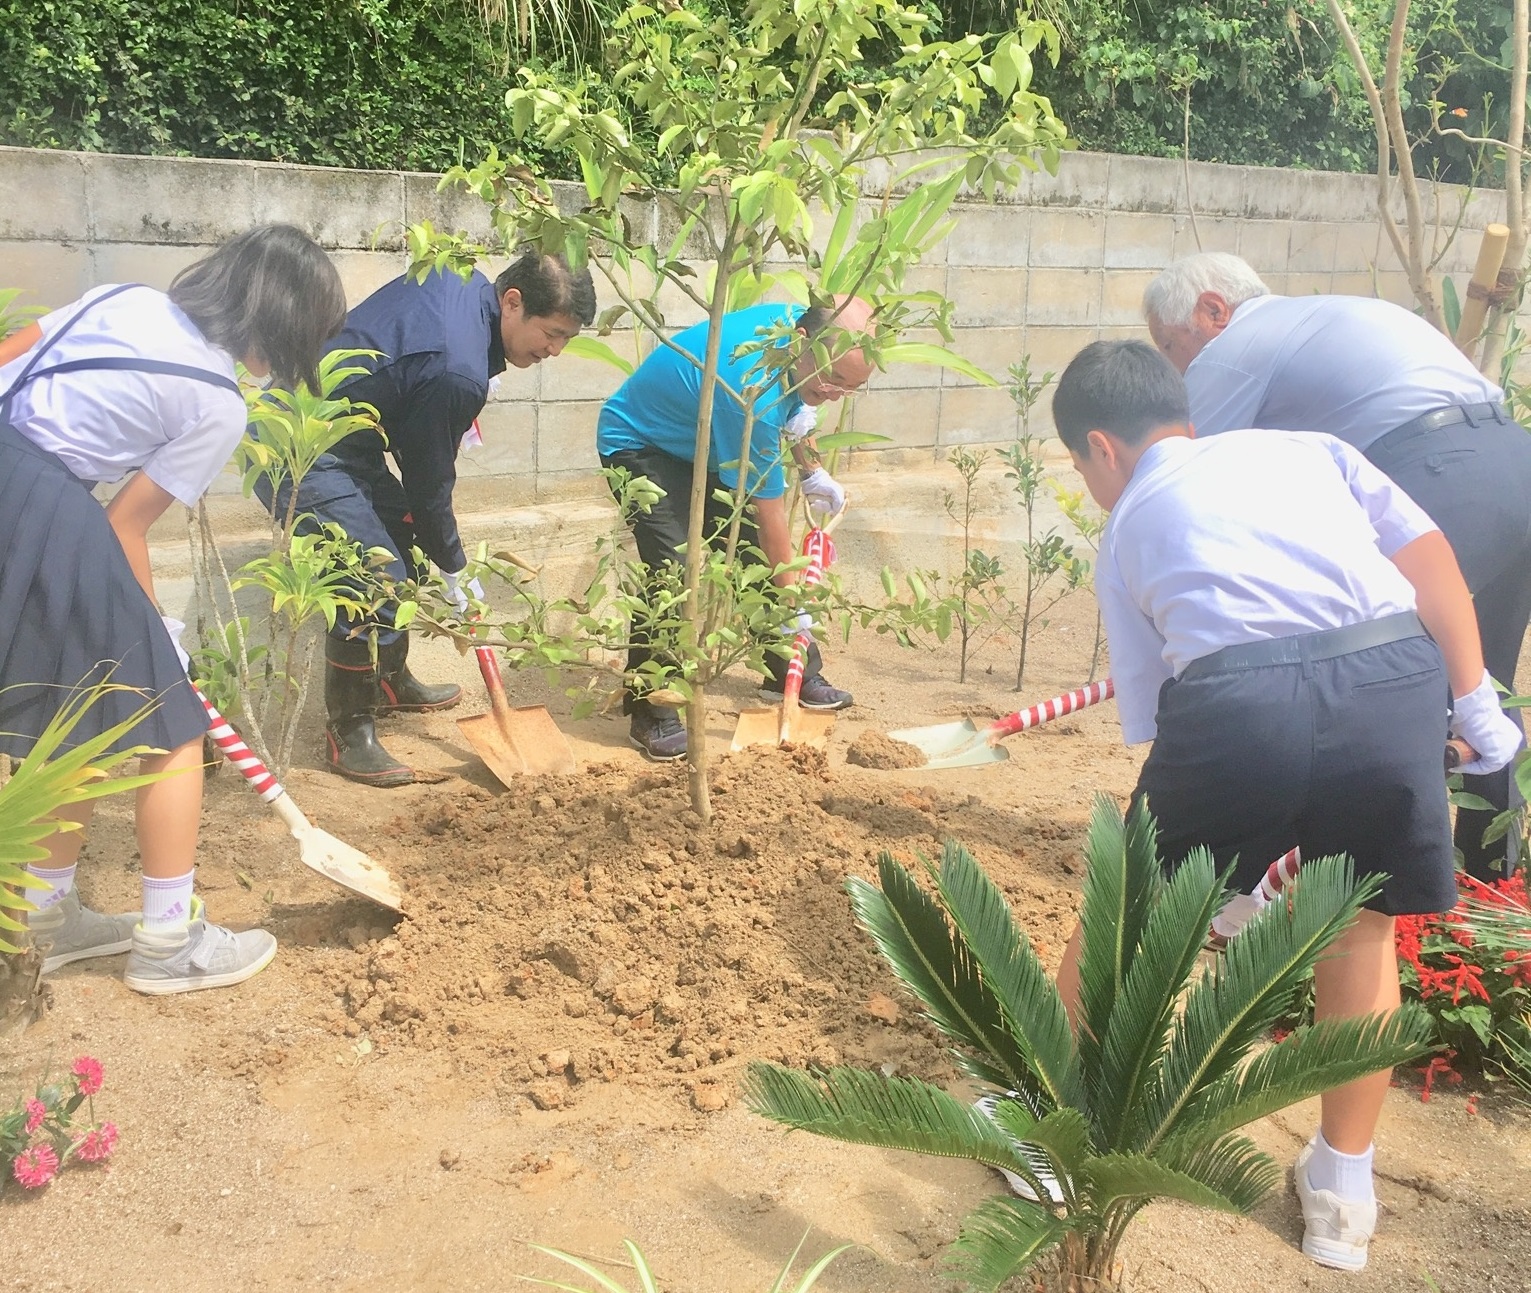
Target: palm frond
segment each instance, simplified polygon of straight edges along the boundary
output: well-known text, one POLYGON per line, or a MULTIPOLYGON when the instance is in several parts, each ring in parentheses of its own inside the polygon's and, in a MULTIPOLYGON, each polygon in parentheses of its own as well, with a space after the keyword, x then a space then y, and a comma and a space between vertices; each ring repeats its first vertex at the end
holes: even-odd
POLYGON ((1072 1227, 1042 1206, 1015 1198, 994 1195, 967 1216, 948 1255, 948 1270, 953 1276, 983 1293, 991 1293, 1013 1277, 1026 1269, 1062 1240, 1072 1227))
POLYGON ((1031 1170, 1010 1139, 993 1121, 940 1088, 913 1078, 885 1078, 880 1074, 840 1066, 815 1074, 756 1061, 749 1066, 742 1085, 742 1100, 750 1110, 787 1126, 851 1143, 974 1161, 1030 1176, 1031 1170))
POLYGON ((1185 1121, 1199 1135, 1216 1135, 1230 1131, 1294 1103, 1375 1072, 1408 1062, 1430 1050, 1434 1029, 1428 1013, 1416 1003, 1406 1003, 1392 1014, 1327 1020, 1296 1029, 1284 1039, 1254 1057, 1240 1072, 1230 1073, 1202 1091, 1187 1107, 1185 1121))
POLYGON ((1197 849, 1184 861, 1164 887, 1143 928, 1141 944, 1119 992, 1102 1040, 1097 1095, 1109 1094, 1094 1106, 1103 1148, 1124 1149, 1120 1134, 1140 1107, 1156 1063, 1164 1051, 1176 1002, 1196 965, 1210 921, 1223 898, 1223 884, 1215 877, 1213 859, 1206 849, 1197 849))
POLYGON ((993 993, 986 985, 974 958, 954 931, 935 899, 918 885, 913 876, 886 851, 879 856, 880 890, 853 876, 846 885, 859 924, 868 933, 899 980, 920 1000, 929 1019, 946 1035, 969 1050, 969 1071, 996 1086, 1034 1092, 1038 1085, 993 993))
POLYGON ((1298 983, 1328 946, 1351 924, 1362 904, 1380 888, 1380 877, 1368 877, 1356 885, 1348 857, 1327 857, 1308 862, 1289 892, 1290 908, 1278 901, 1254 917, 1220 955, 1211 973, 1203 976, 1190 990, 1150 1090, 1124 1134, 1123 1143, 1146 1152, 1175 1129, 1183 1112, 1203 1090, 1233 1070, 1286 1008, 1298 983))
MULTIPOLYGON (((1100 1049, 1117 999, 1139 943, 1143 926, 1163 884, 1155 847, 1156 828, 1143 800, 1134 804, 1125 820, 1113 800, 1099 794, 1094 801, 1085 850, 1088 862, 1081 913, 1082 938, 1079 962, 1080 990, 1079 1053, 1083 1073, 1100 1073, 1100 1049)), ((1091 1093, 1099 1100, 1110 1096, 1097 1088, 1091 1093)))
POLYGON ((939 893, 950 918, 978 966, 982 980, 995 999, 1010 1032, 1051 1105, 1085 1108, 1086 1093, 1079 1071, 1073 1038, 1062 1000, 1022 930, 1017 926, 1001 893, 965 848, 953 840, 944 845, 938 881, 939 893))
POLYGON ((1197 1132, 1162 1142, 1153 1155, 1153 1160, 1196 1181, 1227 1199, 1242 1213, 1250 1212, 1280 1180, 1280 1170, 1272 1158, 1261 1151, 1246 1136, 1230 1133, 1208 1139, 1201 1135, 1197 1132))
POLYGON ((1160 1153, 1152 1157, 1136 1153, 1102 1155, 1091 1159, 1082 1172, 1083 1196, 1096 1214, 1127 1201, 1167 1198, 1217 1210, 1245 1215, 1279 1179, 1279 1171, 1273 1161, 1240 1137, 1230 1137, 1202 1148, 1201 1153, 1184 1155, 1179 1163, 1160 1153))
MULTIPOLYGON (((1075 1182, 1081 1169, 1091 1158, 1093 1150, 1090 1140, 1090 1129, 1084 1113, 1074 1108, 1059 1108, 1039 1118, 1015 1099, 1001 1099, 995 1105, 993 1119, 1012 1140, 1044 1153, 1068 1207, 1073 1208, 1076 1202, 1075 1182)), ((1039 1179, 1031 1152, 1023 1152, 1020 1157, 1027 1170, 1016 1172, 1031 1188, 1038 1199, 1047 1197, 1047 1186, 1039 1179)))

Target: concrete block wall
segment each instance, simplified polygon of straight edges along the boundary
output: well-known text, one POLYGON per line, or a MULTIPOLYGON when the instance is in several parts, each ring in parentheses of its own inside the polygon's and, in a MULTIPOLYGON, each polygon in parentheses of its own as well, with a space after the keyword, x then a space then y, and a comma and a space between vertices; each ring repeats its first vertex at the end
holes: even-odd
MULTIPOLYGON (((1034 372, 1059 371, 1083 345, 1100 337, 1143 336, 1138 301, 1152 274, 1175 257, 1200 249, 1233 251, 1249 260, 1278 293, 1353 292, 1408 302, 1408 286, 1374 216, 1374 178, 1076 153, 1064 156, 1058 175, 1031 174, 1018 192, 996 205, 962 202, 952 236, 912 273, 910 285, 939 289, 956 303, 956 351, 996 375, 1027 354, 1034 372)), ((488 219, 476 198, 437 193, 434 176, 175 158, 152 158, 0 148, 0 286, 22 287, 41 305, 62 305, 101 281, 143 281, 159 287, 209 247, 256 222, 285 219, 309 230, 331 251, 353 303, 404 269, 403 230, 417 220, 482 234, 488 219)), ((461 503, 502 507, 597 489, 593 440, 596 410, 620 379, 614 369, 567 356, 526 372, 511 370, 482 420, 486 443, 463 458, 461 503)), ((844 407, 847 425, 888 436, 888 449, 855 455, 866 466, 880 452, 915 465, 941 458, 956 444, 1009 442, 1020 427, 1009 395, 937 368, 905 365, 875 376, 867 391, 844 407)), ((1477 250, 1476 230, 1503 215, 1503 194, 1440 188, 1430 194, 1447 229, 1460 217, 1462 231, 1438 267, 1462 281, 1477 250)), ((677 327, 696 320, 701 312, 677 290, 663 294, 667 320, 677 327)), ((664 235, 655 206, 634 203, 633 227, 664 235)), ((1031 416, 1032 431, 1051 431, 1046 395, 1031 416)), ((629 333, 612 338, 618 349, 635 352, 629 333)), ((571 186, 559 198, 577 204, 580 194, 571 186)))

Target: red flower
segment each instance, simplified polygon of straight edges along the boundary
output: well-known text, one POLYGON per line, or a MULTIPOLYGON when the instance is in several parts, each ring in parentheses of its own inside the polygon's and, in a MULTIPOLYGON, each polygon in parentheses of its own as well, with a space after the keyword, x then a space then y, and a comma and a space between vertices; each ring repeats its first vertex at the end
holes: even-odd
POLYGON ((91 1057, 83 1056, 76 1059, 71 1070, 76 1079, 80 1094, 89 1097, 98 1092, 102 1087, 104 1075, 103 1067, 99 1061, 91 1057))
POLYGON ((51 1146, 43 1145, 21 1152, 14 1160, 11 1174, 24 1189, 36 1189, 46 1185, 56 1176, 59 1168, 59 1160, 51 1146))
POLYGON ((24 1126, 25 1133, 29 1136, 41 1126, 47 1115, 47 1107, 42 1101, 35 1098, 30 1098, 25 1101, 24 1106, 27 1116, 24 1126))
POLYGON ((81 1160, 88 1162, 100 1162, 110 1157, 116 1146, 118 1138, 118 1130, 113 1123, 107 1122, 87 1133, 76 1142, 75 1153, 81 1160))

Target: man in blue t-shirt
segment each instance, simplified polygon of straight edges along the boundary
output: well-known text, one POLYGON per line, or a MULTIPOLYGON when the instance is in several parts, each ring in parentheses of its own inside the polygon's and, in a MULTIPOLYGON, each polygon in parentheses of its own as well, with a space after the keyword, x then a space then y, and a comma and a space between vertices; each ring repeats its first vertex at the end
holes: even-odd
MULTIPOLYGON (((833 515, 845 505, 844 491, 817 462, 808 434, 816 406, 856 392, 873 371, 862 350, 836 344, 832 334, 867 334, 871 329, 871 306, 857 298, 836 298, 832 308, 765 304, 725 315, 721 328, 719 378, 713 405, 706 526, 711 529, 726 523, 730 510, 713 496, 718 489, 736 490, 742 465, 752 502, 741 527, 741 543, 760 550, 773 567, 785 566, 794 558, 785 503, 784 456, 792 458, 811 508, 833 515), (794 329, 823 342, 773 376, 769 352, 794 329), (745 392, 754 389, 747 461, 744 454, 745 392)), ((621 467, 660 486, 666 493, 649 512, 628 517, 642 561, 652 570, 680 560, 687 533, 703 360, 710 326, 704 322, 682 331, 653 352, 601 408, 596 446, 604 467, 621 467)), ((650 758, 661 761, 683 758, 687 751, 686 732, 674 710, 652 705, 630 685, 623 709, 631 715, 630 739, 650 758)), ((822 676, 819 647, 811 645, 799 702, 806 708, 837 710, 852 704, 851 694, 830 685, 822 676)), ((650 649, 635 625, 627 665, 629 680, 651 656, 650 649)), ((779 694, 784 686, 788 661, 772 653, 766 690, 779 694)), ((796 583, 798 572, 784 572, 775 578, 780 587, 796 583)))
MULTIPOLYGON (((525 369, 561 353, 567 342, 594 319, 596 301, 589 268, 573 272, 563 259, 528 250, 492 281, 476 271, 465 281, 453 272, 434 271, 421 282, 405 275, 386 284, 351 310, 333 348, 377 351, 356 363, 368 370, 343 382, 338 394, 375 407, 384 436, 369 430, 349 434, 318 460, 299 486, 297 508, 323 522, 337 522, 362 549, 381 548, 393 555, 383 572, 396 581, 423 575, 410 556, 416 546, 444 574, 450 594, 464 613, 477 585, 458 586, 467 561, 452 505, 458 449, 487 401, 493 379, 508 366, 525 369)), ((394 607, 387 604, 362 620, 341 611, 326 644, 327 763, 342 776, 377 786, 408 784, 414 773, 377 742, 376 714, 444 709, 460 701, 460 687, 423 685, 407 668, 408 633, 393 626, 394 607), (369 639, 376 634, 376 665, 369 639)), ((291 491, 285 481, 274 497, 268 485, 256 486, 263 503, 285 516, 291 491)))

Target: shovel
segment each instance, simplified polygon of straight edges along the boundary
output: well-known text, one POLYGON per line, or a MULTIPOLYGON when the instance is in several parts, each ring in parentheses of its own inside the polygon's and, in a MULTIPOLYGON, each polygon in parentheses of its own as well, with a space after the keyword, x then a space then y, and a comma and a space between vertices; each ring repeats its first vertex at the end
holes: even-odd
POLYGON ((958 722, 889 732, 889 737, 915 747, 927 756, 926 768, 937 769, 973 766, 1006 760, 1010 756, 1001 741, 1015 734, 1108 699, 1114 696, 1114 682, 1109 678, 1010 714, 980 729, 970 718, 958 722))
POLYGON ((513 788, 518 777, 548 773, 571 774, 578 770, 573 751, 544 706, 511 707, 507 701, 493 648, 479 645, 474 651, 491 702, 491 713, 456 720, 470 747, 506 787, 513 788))
MULTIPOLYGON (((833 713, 801 710, 799 700, 807 655, 812 640, 810 632, 802 632, 795 637, 793 657, 789 665, 780 707, 758 707, 741 710, 730 748, 734 752, 759 744, 784 745, 790 742, 823 749, 834 720, 833 713)), ((824 569, 834 560, 834 546, 829 534, 844 514, 844 507, 823 526, 812 525, 804 539, 803 552, 810 560, 802 578, 805 585, 816 586, 822 582, 824 569)))
POLYGON ((393 910, 401 910, 401 890, 384 868, 360 851, 311 824, 276 779, 194 682, 192 686, 213 723, 209 734, 222 753, 281 818, 299 844, 302 863, 337 884, 393 910))

